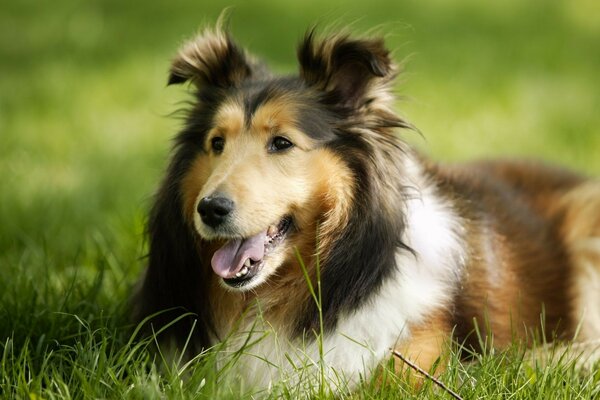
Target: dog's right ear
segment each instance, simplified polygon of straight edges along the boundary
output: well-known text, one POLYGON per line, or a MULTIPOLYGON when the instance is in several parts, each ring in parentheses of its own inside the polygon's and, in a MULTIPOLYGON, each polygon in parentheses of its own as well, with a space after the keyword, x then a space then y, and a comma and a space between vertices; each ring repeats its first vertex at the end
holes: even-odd
POLYGON ((251 76, 252 72, 251 65, 245 52, 236 45, 228 34, 220 31, 214 32, 207 30, 202 33, 182 46, 172 63, 168 83, 170 85, 191 81, 196 87, 213 86, 224 88, 237 86, 243 81, 251 76))

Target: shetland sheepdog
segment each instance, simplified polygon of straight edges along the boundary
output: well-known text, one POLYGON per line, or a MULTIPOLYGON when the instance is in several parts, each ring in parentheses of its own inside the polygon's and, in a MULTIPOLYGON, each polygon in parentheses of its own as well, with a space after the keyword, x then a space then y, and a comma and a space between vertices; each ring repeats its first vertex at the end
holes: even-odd
POLYGON ((381 38, 355 38, 348 34, 320 35, 310 30, 298 46, 299 74, 278 76, 236 44, 226 31, 208 29, 182 47, 172 63, 168 84, 189 83, 194 95, 183 128, 176 138, 172 157, 149 218, 149 263, 135 303, 139 320, 151 315, 155 331, 177 319, 158 339, 192 355, 215 346, 222 355, 237 354, 233 369, 249 385, 264 387, 297 373, 299 366, 325 365, 327 377, 342 377, 351 384, 369 376, 396 349, 426 370, 441 356, 451 341, 478 349, 481 336, 493 338, 493 345, 501 348, 518 339, 526 343, 538 332, 546 339, 585 340, 600 338, 600 182, 562 169, 532 162, 494 161, 447 166, 431 162, 407 145, 400 134, 413 126, 394 112, 393 84, 398 70, 381 38))

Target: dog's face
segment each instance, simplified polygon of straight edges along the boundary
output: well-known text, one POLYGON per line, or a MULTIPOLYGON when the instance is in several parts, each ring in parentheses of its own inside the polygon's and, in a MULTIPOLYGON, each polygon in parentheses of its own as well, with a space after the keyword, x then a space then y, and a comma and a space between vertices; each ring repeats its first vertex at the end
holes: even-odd
POLYGON ((316 239, 315 221, 326 209, 323 196, 348 183, 344 168, 334 155, 303 131, 298 120, 298 106, 286 96, 274 96, 256 107, 255 112, 250 115, 245 108, 242 95, 224 100, 217 108, 210 128, 203 139, 203 150, 197 156, 182 182, 186 216, 199 236, 206 241, 216 242, 218 248, 211 257, 212 268, 228 287, 246 290, 256 287, 274 273, 285 261, 295 256, 295 250, 302 242, 316 239), (333 175, 339 182, 331 182, 333 175))
POLYGON ((210 243, 204 250, 215 274, 219 276, 226 287, 236 290, 248 290, 256 287, 274 275, 286 274, 284 266, 295 260, 299 251, 301 258, 312 258, 321 234, 337 229, 345 223, 354 192, 356 173, 338 150, 356 139, 343 136, 340 129, 364 104, 377 105, 375 96, 368 97, 372 77, 385 76, 390 68, 387 53, 378 42, 350 42, 340 37, 323 50, 314 50, 311 36, 307 38, 299 53, 301 61, 301 76, 296 78, 273 78, 255 64, 225 36, 220 34, 205 34, 185 46, 175 60, 171 71, 170 84, 191 80, 198 88, 197 103, 190 116, 193 123, 195 111, 205 116, 200 125, 189 124, 185 137, 199 148, 182 173, 180 188, 185 218, 195 234, 205 243, 210 243), (346 45, 346 52, 339 52, 346 45))

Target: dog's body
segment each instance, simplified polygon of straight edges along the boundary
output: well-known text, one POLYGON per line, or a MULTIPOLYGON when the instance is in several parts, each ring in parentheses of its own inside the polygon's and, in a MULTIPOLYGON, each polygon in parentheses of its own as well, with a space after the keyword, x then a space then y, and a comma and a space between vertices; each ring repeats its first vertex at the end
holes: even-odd
POLYGON ((245 354, 234 364, 250 385, 264 386, 323 358, 330 377, 338 375, 352 381, 371 371, 396 348, 427 369, 440 355, 450 338, 477 348, 476 327, 485 337, 493 334, 495 346, 505 346, 516 338, 527 341, 536 330, 548 338, 589 339, 600 338, 600 183, 565 171, 533 163, 498 162, 446 167, 429 163, 400 140, 397 129, 410 127, 392 111, 391 85, 396 71, 381 40, 335 36, 317 41, 310 33, 299 47, 300 76, 274 77, 235 45, 226 34, 207 32, 187 44, 173 63, 169 83, 192 82, 198 90, 184 130, 178 136, 175 153, 151 214, 149 266, 137 302, 140 318, 170 308, 154 320, 162 326, 183 312, 193 312, 170 329, 170 335, 180 347, 193 331, 187 350, 193 353, 224 341, 223 354, 246 346, 245 354), (310 278, 317 302, 309 289, 310 278))

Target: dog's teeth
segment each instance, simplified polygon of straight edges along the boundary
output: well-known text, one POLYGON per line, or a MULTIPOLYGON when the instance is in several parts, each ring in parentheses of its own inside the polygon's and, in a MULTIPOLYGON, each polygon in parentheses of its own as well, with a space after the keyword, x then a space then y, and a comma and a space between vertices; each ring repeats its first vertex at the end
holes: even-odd
POLYGON ((267 231, 267 235, 271 237, 275 235, 278 231, 277 227, 274 226, 274 225, 270 225, 267 231))
POLYGON ((237 275, 234 275, 238 278, 242 276, 242 272, 241 271, 235 274, 237 275))
POLYGON ((247 258, 244 264, 245 267, 251 267, 251 261, 249 257, 248 260, 247 258))
POLYGON ((248 273, 248 269, 245 265, 244 268, 239 272, 240 276, 246 275, 248 273))

